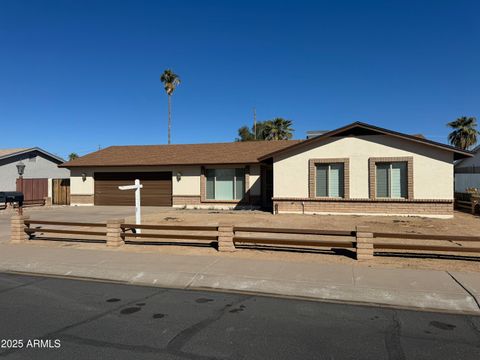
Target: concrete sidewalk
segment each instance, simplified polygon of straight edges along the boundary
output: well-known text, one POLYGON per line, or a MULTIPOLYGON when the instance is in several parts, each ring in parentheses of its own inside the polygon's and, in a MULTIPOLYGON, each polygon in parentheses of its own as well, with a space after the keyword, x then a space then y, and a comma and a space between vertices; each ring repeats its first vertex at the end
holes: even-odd
POLYGON ((163 287, 212 289, 251 292, 327 300, 355 302, 438 310, 480 313, 480 273, 450 272, 428 270, 396 269, 370 267, 365 264, 326 264, 248 259, 233 256, 211 255, 179 255, 122 251, 117 249, 99 250, 42 246, 31 244, 0 244, 0 271, 11 271, 66 276, 84 277, 163 287))

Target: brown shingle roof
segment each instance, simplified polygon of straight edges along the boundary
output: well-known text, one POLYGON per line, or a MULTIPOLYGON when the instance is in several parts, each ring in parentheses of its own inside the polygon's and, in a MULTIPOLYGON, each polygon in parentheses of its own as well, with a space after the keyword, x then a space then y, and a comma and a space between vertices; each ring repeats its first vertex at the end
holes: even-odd
POLYGON ((150 166, 173 165, 197 165, 220 164, 244 164, 259 163, 258 158, 266 154, 277 151, 302 141, 303 140, 284 140, 280 141, 257 141, 222 143, 197 144, 163 145, 119 146, 112 146, 86 155, 71 161, 66 162, 60 165, 60 167, 123 166, 150 166))

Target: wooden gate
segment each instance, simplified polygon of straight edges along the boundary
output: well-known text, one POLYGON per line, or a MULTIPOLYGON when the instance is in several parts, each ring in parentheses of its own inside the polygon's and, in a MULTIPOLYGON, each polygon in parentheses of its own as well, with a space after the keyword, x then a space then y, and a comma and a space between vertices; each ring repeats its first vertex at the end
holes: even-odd
POLYGON ((52 179, 52 205, 70 205, 70 179, 52 179))
POLYGON ((35 179, 16 179, 16 191, 24 193, 24 204, 45 204, 45 199, 48 195, 48 179, 44 178, 39 178, 35 179))

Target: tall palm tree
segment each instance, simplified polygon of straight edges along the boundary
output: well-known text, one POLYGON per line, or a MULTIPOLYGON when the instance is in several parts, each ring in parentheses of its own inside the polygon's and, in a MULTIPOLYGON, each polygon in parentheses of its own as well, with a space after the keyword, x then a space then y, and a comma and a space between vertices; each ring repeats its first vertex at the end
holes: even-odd
POLYGON ((171 97, 173 93, 176 88, 180 83, 180 79, 178 75, 174 73, 171 69, 166 69, 160 77, 160 81, 164 84, 164 88, 168 96, 168 144, 172 143, 171 142, 171 97))
POLYGON ((448 136, 448 140, 452 145, 460 148, 465 150, 476 144, 477 140, 477 134, 479 133, 476 128, 477 124, 475 117, 468 117, 464 116, 446 124, 451 128, 454 129, 448 136))
POLYGON ((281 118, 275 118, 266 122, 264 130, 264 136, 266 140, 286 140, 292 138, 294 129, 292 127, 292 121, 281 118))

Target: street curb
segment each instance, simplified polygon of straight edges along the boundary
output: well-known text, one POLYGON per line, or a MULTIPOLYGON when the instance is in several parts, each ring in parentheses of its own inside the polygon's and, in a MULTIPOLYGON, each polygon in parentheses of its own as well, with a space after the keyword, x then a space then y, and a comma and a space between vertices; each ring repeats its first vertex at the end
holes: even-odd
POLYGON ((378 307, 395 310, 402 310, 428 312, 451 314, 458 314, 480 316, 480 310, 472 311, 410 306, 372 302, 325 298, 296 295, 289 295, 249 290, 244 290, 203 286, 199 287, 189 285, 185 286, 175 286, 143 281, 120 280, 116 279, 97 277, 91 277, 68 274, 68 275, 58 273, 40 272, 32 272, 6 269, 0 267, 0 272, 8 274, 14 274, 26 276, 46 277, 77 281, 88 281, 110 283, 122 285, 140 286, 144 287, 159 288, 182 290, 218 292, 246 295, 252 295, 273 298, 298 300, 345 305, 372 307, 378 307))

